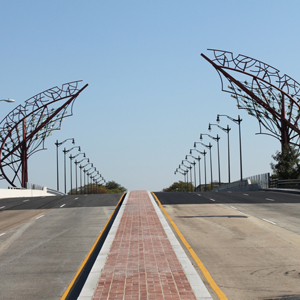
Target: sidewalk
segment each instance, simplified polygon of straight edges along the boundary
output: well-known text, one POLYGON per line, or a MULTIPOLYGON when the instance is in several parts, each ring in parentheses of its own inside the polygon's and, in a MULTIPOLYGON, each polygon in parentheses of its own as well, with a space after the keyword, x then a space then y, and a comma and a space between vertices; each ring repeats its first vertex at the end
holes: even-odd
POLYGON ((149 192, 145 191, 133 191, 128 193, 120 211, 111 230, 112 234, 106 241, 110 244, 103 247, 99 255, 99 262, 96 261, 92 273, 93 280, 88 279, 79 299, 91 299, 95 300, 114 299, 142 299, 156 300, 171 299, 185 300, 202 299, 212 299, 172 232, 149 192), (95 275, 98 279, 94 287, 95 275), (176 254, 173 248, 177 249, 176 254))

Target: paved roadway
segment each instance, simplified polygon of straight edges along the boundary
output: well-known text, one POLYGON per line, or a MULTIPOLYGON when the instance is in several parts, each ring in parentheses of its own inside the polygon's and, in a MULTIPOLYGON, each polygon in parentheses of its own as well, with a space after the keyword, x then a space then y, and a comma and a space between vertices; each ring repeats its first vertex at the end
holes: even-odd
POLYGON ((50 299, 60 299, 65 290, 75 275, 79 267, 112 213, 122 194, 109 194, 105 195, 83 195, 6 199, 0 199, 0 300, 17 299, 33 300, 50 299))
MULTIPOLYGON (((256 299, 275 300, 300 300, 300 195, 266 191, 254 192, 185 193, 156 193, 158 198, 183 235, 194 250, 220 288, 230 300, 251 300, 256 299)), ((215 295, 213 299, 218 299, 215 295)))

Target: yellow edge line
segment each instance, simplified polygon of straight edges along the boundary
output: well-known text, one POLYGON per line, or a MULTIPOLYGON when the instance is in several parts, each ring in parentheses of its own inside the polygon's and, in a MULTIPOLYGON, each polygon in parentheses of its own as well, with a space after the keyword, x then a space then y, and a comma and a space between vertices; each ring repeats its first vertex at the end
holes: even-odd
POLYGON ((201 271, 209 284, 216 294, 220 300, 228 300, 224 293, 221 290, 217 285, 205 267, 192 248, 187 242, 184 237, 181 233, 178 228, 170 217, 167 213, 154 193, 152 193, 160 207, 172 225, 174 229, 180 238, 182 242, 188 250, 201 271))
POLYGON ((73 279, 66 290, 62 296, 60 300, 66 300, 69 295, 74 285, 77 281, 83 270, 85 266, 93 252, 101 237, 103 233, 107 227, 111 219, 119 205, 125 193, 124 192, 119 200, 119 201, 110 217, 99 235, 89 252, 82 263, 73 279))

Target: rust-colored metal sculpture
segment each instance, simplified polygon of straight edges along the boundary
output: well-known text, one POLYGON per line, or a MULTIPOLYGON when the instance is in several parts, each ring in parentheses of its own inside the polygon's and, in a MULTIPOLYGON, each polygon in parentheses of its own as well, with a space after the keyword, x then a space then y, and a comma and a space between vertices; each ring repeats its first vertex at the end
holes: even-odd
POLYGON ((61 122, 67 117, 72 115, 73 103, 80 93, 88 86, 87 84, 79 90, 79 81, 67 83, 62 85, 62 88, 54 87, 36 95, 25 101, 25 105, 19 105, 6 116, 0 123, 0 161, 1 179, 6 179, 12 187, 16 187, 16 183, 19 182, 23 188, 28 181, 28 158, 33 154, 41 150, 45 150, 44 143, 46 137, 50 136, 54 130, 59 130, 61 127, 61 122), (70 113, 66 111, 70 105, 70 113))
POLYGON ((292 144, 299 147, 300 139, 300 130, 298 126, 298 122, 300 117, 300 84, 287 75, 281 76, 278 70, 267 64, 257 60, 240 54, 235 57, 232 52, 208 49, 212 51, 215 57, 211 60, 203 54, 201 54, 217 71, 221 79, 222 87, 223 91, 231 93, 231 96, 236 99, 238 108, 247 110, 249 114, 256 117, 259 122, 260 130, 259 134, 268 134, 278 139, 281 143, 282 147, 287 144, 292 144), (227 89, 223 81, 222 75, 230 82, 227 89), (262 132, 262 126, 268 131, 268 133, 262 132))

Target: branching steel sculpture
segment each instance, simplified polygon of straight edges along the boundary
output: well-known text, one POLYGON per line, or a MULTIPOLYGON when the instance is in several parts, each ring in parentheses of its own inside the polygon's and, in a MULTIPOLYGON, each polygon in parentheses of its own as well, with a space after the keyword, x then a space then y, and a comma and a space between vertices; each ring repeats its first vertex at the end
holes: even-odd
POLYGON ((45 150, 44 143, 46 138, 51 135, 53 130, 60 130, 62 121, 67 117, 72 115, 74 101, 83 90, 88 86, 87 84, 79 90, 79 84, 81 81, 67 83, 62 85, 62 88, 54 87, 36 95, 25 101, 25 105, 19 105, 6 116, 0 123, 0 165, 1 175, 0 179, 6 179, 10 185, 15 186, 18 181, 24 188, 28 179, 28 158, 33 154, 41 150, 45 150), (70 105, 70 113, 66 111, 70 105))
POLYGON ((217 71, 221 79, 222 87, 223 91, 231 93, 231 96, 236 99, 238 108, 247 110, 249 114, 256 117, 259 122, 260 130, 259 134, 267 134, 276 138, 280 141, 282 146, 288 144, 292 144, 300 147, 299 142, 300 130, 298 126, 298 122, 300 117, 300 84, 287 75, 281 76, 278 70, 267 64, 257 60, 240 54, 235 57, 232 52, 208 49, 213 51, 214 59, 210 59, 203 54, 201 54, 217 71), (230 82, 227 90, 223 81, 222 75, 230 82), (261 132, 263 126, 269 133, 261 132), (237 74, 240 78, 236 79, 237 74))

